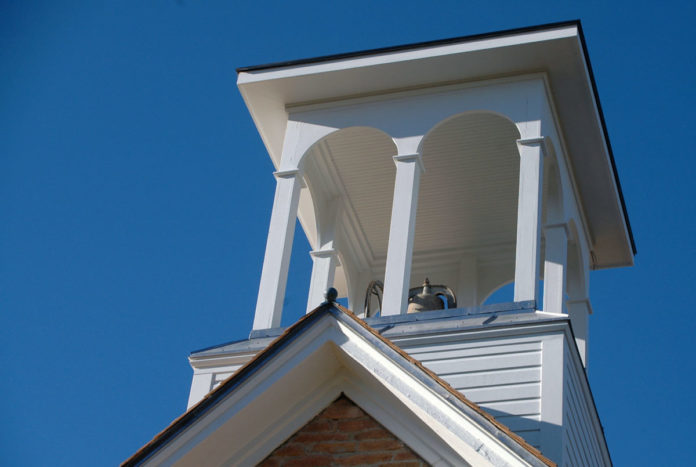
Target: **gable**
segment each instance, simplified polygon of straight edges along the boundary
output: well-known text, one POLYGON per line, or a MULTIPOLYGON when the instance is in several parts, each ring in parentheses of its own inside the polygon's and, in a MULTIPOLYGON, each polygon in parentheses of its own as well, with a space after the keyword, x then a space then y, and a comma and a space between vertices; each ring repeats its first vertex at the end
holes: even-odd
POLYGON ((392 433, 384 427, 351 400, 343 394, 275 450, 258 465, 262 467, 285 467, 305 465, 360 465, 390 462, 397 462, 401 465, 424 466, 429 465, 392 433))
POLYGON ((182 466, 257 465, 343 393, 431 465, 554 465, 549 460, 483 411, 348 311, 326 303, 301 319, 255 358, 229 378, 126 461, 123 465, 178 465, 182 466))

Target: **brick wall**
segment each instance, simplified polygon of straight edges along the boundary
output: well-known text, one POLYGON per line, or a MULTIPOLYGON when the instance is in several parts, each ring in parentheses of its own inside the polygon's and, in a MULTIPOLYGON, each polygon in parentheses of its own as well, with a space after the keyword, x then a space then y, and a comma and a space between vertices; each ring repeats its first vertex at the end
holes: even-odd
POLYGON ((429 465, 391 433, 349 399, 342 395, 274 451, 259 465, 264 467, 323 466, 386 465, 407 467, 429 465))

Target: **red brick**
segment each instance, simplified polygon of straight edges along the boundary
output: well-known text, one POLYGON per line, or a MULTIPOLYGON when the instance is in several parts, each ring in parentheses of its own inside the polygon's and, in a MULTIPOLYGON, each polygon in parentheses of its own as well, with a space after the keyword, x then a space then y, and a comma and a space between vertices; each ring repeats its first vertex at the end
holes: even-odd
POLYGON ((356 443, 352 442, 323 442, 317 444, 313 446, 312 451, 319 453, 337 453, 352 452, 356 452, 356 443))
POLYGON ((279 447, 260 464, 265 467, 345 465, 401 465, 405 466, 428 465, 392 434, 348 399, 343 397, 338 399, 292 436, 289 440, 279 447))
POLYGON ((257 467, 280 467, 281 465, 281 461, 274 458, 268 458, 266 459, 260 463, 259 463, 257 467))
POLYGON ((302 430, 304 432, 330 431, 334 429, 334 423, 332 420, 320 419, 315 419, 307 424, 302 430))
POLYGON ((391 451, 399 449, 403 447, 403 443, 393 437, 392 439, 374 440, 369 440, 363 441, 359 443, 358 450, 362 452, 381 451, 391 451))
POLYGON ((361 431, 367 429, 371 429, 378 425, 374 421, 367 417, 355 418, 357 419, 342 420, 338 422, 337 429, 341 431, 351 431, 349 432, 361 431))
POLYGON ((356 406, 349 407, 341 406, 330 406, 321 414, 321 418, 338 419, 350 419, 357 418, 361 417, 365 415, 363 411, 356 406))
POLYGON ((428 465, 424 462, 418 460, 415 460, 411 461, 391 462, 383 464, 379 464, 380 466, 399 467, 424 467, 428 465))
POLYGON ((292 457, 303 456, 307 454, 302 444, 287 444, 287 443, 276 449, 273 454, 278 457, 292 457))
POLYGON ((332 464, 332 457, 323 455, 313 455, 311 456, 306 456, 301 458, 288 460, 283 463, 283 467, 313 467, 328 466, 332 464))
MULTIPOLYGON (((391 439, 395 436, 385 429, 380 427, 379 427, 375 428, 355 434, 354 437, 357 440, 371 440, 384 439, 386 438, 391 439)), ((373 425, 377 425, 376 423, 373 425)))
POLYGON ((392 453, 388 452, 386 453, 360 453, 347 456, 334 458, 333 461, 335 465, 340 465, 349 466, 356 465, 375 464, 377 463, 391 460, 392 453))
POLYGON ((409 449, 408 448, 404 448, 400 451, 395 453, 394 454, 393 460, 411 460, 418 459, 418 456, 409 449))
POLYGON ((299 432, 292 440, 293 442, 302 443, 310 443, 328 441, 346 441, 350 438, 348 435, 343 433, 329 432, 307 432, 309 433, 299 432))

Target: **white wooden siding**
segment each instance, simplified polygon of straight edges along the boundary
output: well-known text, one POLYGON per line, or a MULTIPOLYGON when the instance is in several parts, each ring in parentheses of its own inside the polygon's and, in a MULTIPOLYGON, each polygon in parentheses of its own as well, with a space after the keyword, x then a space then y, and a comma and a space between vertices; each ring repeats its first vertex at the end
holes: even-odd
POLYGON ((542 337, 518 337, 514 338, 493 338, 453 342, 432 342, 425 344, 417 344, 394 341, 411 355, 437 374, 472 401, 478 404, 534 446, 539 448, 539 437, 541 406, 540 400, 541 392, 542 337))
POLYGON ((609 464, 603 453, 602 443, 595 428, 596 416, 594 408, 588 400, 584 382, 580 380, 577 366, 573 361, 570 348, 566 345, 564 359, 564 407, 563 414, 564 436, 564 456, 563 465, 570 466, 603 466, 609 464))
POLYGON ((224 372, 217 372, 213 374, 213 377, 211 382, 211 386, 210 390, 214 389, 218 386, 225 380, 239 369, 244 365, 237 365, 230 367, 226 367, 224 372))

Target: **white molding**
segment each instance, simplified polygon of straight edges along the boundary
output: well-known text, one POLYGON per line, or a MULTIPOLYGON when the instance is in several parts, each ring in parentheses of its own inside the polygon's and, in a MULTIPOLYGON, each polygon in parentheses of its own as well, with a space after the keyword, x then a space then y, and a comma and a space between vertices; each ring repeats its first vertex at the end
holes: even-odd
POLYGON ((544 43, 577 36, 578 32, 576 25, 561 25, 552 29, 512 33, 505 36, 465 39, 460 42, 447 44, 434 44, 430 46, 352 57, 340 58, 295 66, 279 67, 265 70, 247 71, 239 73, 238 80, 238 85, 256 82, 281 79, 312 74, 321 74, 333 71, 358 68, 366 68, 398 62, 416 61, 433 57, 454 56, 469 53, 529 44, 544 43))
POLYGON ((285 108, 291 120, 294 116, 307 112, 312 112, 320 110, 352 106, 369 103, 382 102, 405 99, 427 95, 444 94, 476 88, 506 84, 542 78, 547 76, 547 72, 535 72, 506 77, 483 79, 469 79, 425 84, 405 89, 385 90, 378 93, 359 94, 331 99, 322 99, 317 101, 286 104, 285 108))
POLYGON ((327 314, 299 335, 238 385, 147 459, 147 465, 198 464, 204 459, 217 465, 233 461, 252 464, 261 460, 330 403, 342 391, 416 452, 432 464, 477 465, 529 465, 501 441, 498 433, 490 432, 434 389, 426 385, 414 374, 398 363, 377 347, 378 343, 364 337, 358 331, 327 314))
POLYGON ((409 162, 416 161, 418 165, 421 170, 421 173, 425 173, 425 168, 423 162, 421 153, 413 153, 411 154, 401 154, 393 156, 393 160, 395 161, 395 165, 398 162, 409 162))
POLYGON ((517 144, 526 146, 541 145, 544 150, 546 150, 545 146, 546 144, 546 138, 542 136, 540 137, 523 138, 516 140, 517 144))
POLYGON ((298 168, 295 168, 291 169, 274 171, 273 173, 274 177, 279 178, 287 178, 291 177, 300 176, 302 175, 302 173, 298 168))
POLYGON ((314 250, 309 252, 310 255, 315 258, 326 258, 337 255, 338 253, 336 249, 322 249, 320 250, 314 250))

